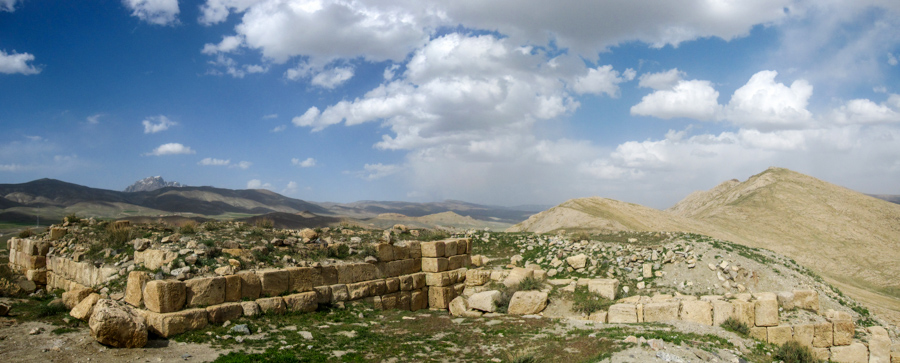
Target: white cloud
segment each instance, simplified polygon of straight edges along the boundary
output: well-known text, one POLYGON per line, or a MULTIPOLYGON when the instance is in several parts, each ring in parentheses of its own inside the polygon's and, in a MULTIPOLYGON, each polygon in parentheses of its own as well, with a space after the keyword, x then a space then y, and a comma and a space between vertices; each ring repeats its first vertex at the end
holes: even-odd
POLYGON ((152 156, 174 155, 185 154, 195 154, 195 151, 190 148, 179 143, 168 143, 159 146, 151 152, 143 155, 152 156))
POLYGON ((586 94, 586 93, 599 95, 605 93, 609 96, 615 98, 619 96, 619 88, 617 84, 634 79, 635 75, 635 71, 631 69, 627 69, 620 78, 620 73, 614 70, 611 65, 606 65, 595 68, 588 69, 588 73, 585 75, 576 79, 572 87, 575 92, 579 94, 586 94))
POLYGON ((35 59, 34 55, 27 53, 16 53, 14 50, 12 53, 8 53, 4 50, 0 50, 0 73, 9 74, 15 74, 17 73, 26 75, 37 74, 41 72, 40 68, 33 65, 27 64, 35 59))
POLYGON ((400 67, 398 64, 394 64, 389 67, 385 68, 384 72, 383 73, 383 77, 385 81, 390 81, 394 79, 395 73, 399 68, 400 67))
POLYGON ((385 177, 396 173, 400 171, 401 167, 399 165, 391 164, 386 164, 378 163, 376 164, 365 164, 363 172, 359 174, 363 179, 371 181, 385 177))
MULTIPOLYGON (((719 94, 708 81, 695 80, 687 81, 678 81, 671 90, 661 89, 643 97, 640 103, 632 107, 630 111, 632 115, 652 116, 665 119, 684 117, 700 120, 714 120, 721 112, 721 107, 717 101, 719 94)), ((659 80, 653 80, 655 86, 660 85, 659 80)), ((643 76, 640 83, 644 83, 643 76)))
POLYGON ((87 123, 93 125, 99 124, 99 119, 104 116, 106 115, 102 113, 97 113, 86 118, 87 123))
POLYGON ((13 12, 15 11, 15 6, 18 1, 19 0, 0 0, 0 11, 13 12))
POLYGON ((271 190, 273 186, 269 183, 265 183, 258 179, 253 179, 247 182, 247 189, 266 189, 271 190))
POLYGON ((205 44, 201 51, 201 53, 209 55, 214 55, 218 53, 228 53, 233 51, 239 48, 243 43, 243 39, 239 36, 225 36, 220 43, 216 44, 209 43, 205 44))
POLYGON ((251 6, 264 1, 262 0, 208 0, 200 7, 201 11, 201 15, 198 20, 201 24, 210 25, 225 21, 230 12, 230 11, 243 12, 251 6))
POLYGON ((166 130, 172 126, 177 125, 177 123, 171 120, 167 117, 163 115, 155 116, 148 117, 142 121, 144 128, 144 133, 149 134, 161 132, 166 130))
POLYGON ((310 157, 306 159, 301 161, 301 160, 297 158, 293 158, 291 161, 292 165, 301 167, 305 168, 312 167, 316 165, 316 161, 314 158, 310 157))
POLYGON ((21 165, 17 164, 0 164, 0 172, 17 172, 27 169, 21 165))
POLYGON ((276 119, 278 118, 278 114, 269 114, 262 117, 264 119, 276 119))
POLYGON ((281 194, 286 195, 292 195, 296 194, 299 190, 299 186, 296 182, 292 181, 289 181, 285 188, 281 192, 281 194))
POLYGON ((171 25, 177 23, 177 17, 180 11, 179 8, 178 0, 123 0, 123 4, 132 11, 131 15, 137 17, 143 21, 153 24, 160 25, 171 25))
POLYGON ((270 131, 276 133, 278 132, 281 132, 287 129, 287 125, 279 125, 277 126, 270 131))
POLYGON ((897 57, 892 54, 893 53, 888 53, 887 56, 889 65, 894 66, 898 65, 898 61, 897 57))
POLYGON ((252 162, 246 161, 241 161, 236 164, 231 166, 234 168, 244 169, 245 170, 251 167, 252 166, 252 162))
POLYGON ((208 62, 214 68, 209 70, 206 74, 217 75, 222 75, 223 73, 215 68, 225 69, 223 74, 227 74, 235 78, 242 78, 249 74, 263 73, 268 72, 269 67, 265 65, 249 64, 240 65, 237 61, 223 54, 216 54, 215 59, 208 62))
POLYGON ((311 84, 329 89, 333 89, 353 77, 354 73, 354 69, 350 67, 337 67, 321 72, 312 77, 311 84))
POLYGON ((878 104, 868 99, 858 99, 850 100, 833 111, 830 116, 833 121, 840 124, 864 124, 895 123, 900 122, 900 95, 895 94, 891 94, 886 102, 878 104))
POLYGON ((672 90, 682 79, 686 75, 685 72, 680 71, 676 68, 674 68, 664 72, 654 73, 646 73, 641 75, 639 79, 639 87, 650 88, 657 90, 672 90))
POLYGON ((217 159, 213 158, 205 158, 198 162, 198 165, 211 166, 227 166, 230 164, 230 160, 217 159))
POLYGON ((789 88, 781 83, 775 83, 774 78, 779 74, 775 71, 760 71, 752 76, 746 84, 735 91, 727 107, 727 119, 737 125, 765 130, 807 127, 813 116, 806 108, 814 88, 806 81, 802 79, 794 81, 789 88))

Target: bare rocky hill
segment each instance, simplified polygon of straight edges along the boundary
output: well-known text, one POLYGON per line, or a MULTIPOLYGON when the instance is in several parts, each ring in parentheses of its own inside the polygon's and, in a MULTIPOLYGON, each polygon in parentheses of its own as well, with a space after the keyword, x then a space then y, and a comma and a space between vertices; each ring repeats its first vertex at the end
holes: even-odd
POLYGON ((581 227, 597 231, 680 231, 695 232, 753 247, 767 248, 790 257, 896 321, 900 321, 900 273, 900 250, 897 245, 900 240, 900 206, 782 168, 771 168, 744 181, 729 180, 708 191, 696 192, 666 211, 598 198, 588 198, 572 200, 532 217, 508 230, 544 232, 581 227))

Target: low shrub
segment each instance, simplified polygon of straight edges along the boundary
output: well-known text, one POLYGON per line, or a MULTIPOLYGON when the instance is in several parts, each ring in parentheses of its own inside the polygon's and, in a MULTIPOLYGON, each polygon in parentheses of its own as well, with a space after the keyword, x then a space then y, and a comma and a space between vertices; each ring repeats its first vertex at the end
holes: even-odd
POLYGON ((785 363, 816 363, 820 362, 814 355, 809 348, 796 341, 789 341, 779 347, 775 354, 775 358, 784 362, 785 363))
POLYGON ((724 329, 744 336, 748 336, 750 332, 750 328, 744 323, 732 317, 730 317, 723 322, 720 326, 724 329))
POLYGON ((595 293, 590 292, 587 286, 577 286, 573 296, 573 311, 586 314, 588 315, 594 312, 607 309, 615 302, 611 300, 606 299, 595 293))
POLYGON ((35 234, 32 229, 28 228, 24 230, 23 230, 18 234, 18 238, 28 238, 34 236, 35 234))

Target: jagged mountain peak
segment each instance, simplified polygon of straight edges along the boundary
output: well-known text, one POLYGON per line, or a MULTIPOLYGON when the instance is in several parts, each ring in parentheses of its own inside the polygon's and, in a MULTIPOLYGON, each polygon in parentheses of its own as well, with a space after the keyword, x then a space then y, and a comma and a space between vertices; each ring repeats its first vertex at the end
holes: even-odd
POLYGON ((180 183, 172 181, 167 182, 160 176, 152 176, 140 180, 129 186, 123 191, 128 192, 134 192, 151 191, 167 187, 184 187, 184 185, 180 183))

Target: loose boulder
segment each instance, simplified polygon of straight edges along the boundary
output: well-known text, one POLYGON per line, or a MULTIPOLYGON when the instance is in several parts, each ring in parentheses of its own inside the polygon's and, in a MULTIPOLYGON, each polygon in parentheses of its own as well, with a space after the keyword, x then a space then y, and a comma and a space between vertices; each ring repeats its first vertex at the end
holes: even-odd
POLYGON ((513 315, 527 315, 540 313, 546 308, 547 304, 548 294, 544 292, 536 291, 518 291, 512 295, 508 309, 508 314, 513 315))
POLYGON ((95 305, 89 321, 91 336, 104 345, 122 348, 140 348, 146 345, 148 337, 148 329, 144 317, 136 312, 132 307, 127 304, 107 299, 101 299, 95 305))
POLYGON ((71 316, 84 321, 89 321, 93 311, 93 309, 96 304, 100 299, 100 295, 96 293, 92 293, 87 297, 77 304, 70 312, 71 316))
POLYGON ((474 294, 468 299, 469 308, 486 312, 495 312, 497 307, 497 303, 501 298, 501 293, 495 289, 474 294))

